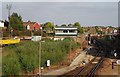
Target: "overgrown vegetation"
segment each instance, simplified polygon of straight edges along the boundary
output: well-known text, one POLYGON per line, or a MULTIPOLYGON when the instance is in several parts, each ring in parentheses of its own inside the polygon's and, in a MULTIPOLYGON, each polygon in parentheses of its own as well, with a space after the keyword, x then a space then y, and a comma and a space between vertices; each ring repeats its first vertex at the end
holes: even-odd
POLYGON ((38 66, 38 44, 35 42, 30 42, 30 41, 25 43, 21 43, 18 45, 14 45, 6 46, 3 50, 4 54, 3 52, 3 59, 2 57, 3 61, 3 65, 1 66, 3 66, 2 70, 3 69, 2 71, 4 75, 17 75, 22 71, 26 71, 24 72, 28 73, 37 68, 38 66))
POLYGON ((69 53, 70 49, 73 50, 74 50, 80 46, 80 44, 75 42, 73 42, 75 41, 68 38, 67 38, 62 41, 59 40, 57 41, 50 40, 46 42, 48 43, 42 43, 42 50, 41 54, 42 52, 41 60, 42 58, 41 64, 42 66, 46 66, 46 61, 49 60, 50 60, 52 64, 56 64, 57 63, 63 59, 65 58, 63 57, 67 56, 65 55, 69 53))
POLYGON ((21 44, 16 45, 12 45, 4 47, 3 50, 4 54, 3 52, 3 66, 2 64, 3 68, 2 69, 3 75, 17 75, 19 74, 23 71, 27 73, 29 73, 38 68, 39 66, 39 60, 41 60, 41 66, 47 67, 46 66, 46 61, 49 59, 50 60, 52 65, 55 64, 56 64, 60 61, 63 60, 67 53, 68 54, 70 50, 75 50, 78 46, 79 48, 80 44, 75 42, 75 41, 69 38, 65 38, 63 41, 59 40, 57 41, 49 40, 45 40, 45 42, 41 42, 41 45, 42 49, 40 50, 39 51, 40 47, 40 42, 25 41, 20 43, 21 44), (41 52, 41 56, 39 56, 39 52, 41 52), (41 57, 40 59, 38 58, 41 57))
POLYGON ((21 69, 20 66, 19 60, 16 54, 14 51, 15 51, 15 48, 11 46, 10 47, 6 47, 3 52, 5 52, 3 53, 3 58, 2 58, 3 60, 2 60, 3 62, 2 62, 2 72, 4 75, 18 75, 21 69), (6 53, 4 54, 4 53, 6 53))

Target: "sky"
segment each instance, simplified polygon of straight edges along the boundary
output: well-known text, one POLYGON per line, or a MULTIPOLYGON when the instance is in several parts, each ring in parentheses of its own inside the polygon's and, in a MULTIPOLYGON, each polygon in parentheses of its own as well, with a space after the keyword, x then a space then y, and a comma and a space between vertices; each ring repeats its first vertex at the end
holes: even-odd
MULTIPOLYGON (((22 0, 15 0, 18 2, 16 2, 13 0, 4 0, 3 2, 2 0, 2 5, 1 7, 0 5, 0 9, 2 9, 2 18, 0 18, 4 20, 7 19, 8 13, 8 11, 6 9, 6 5, 8 4, 12 4, 11 15, 14 12, 16 12, 22 16, 24 22, 25 21, 29 21, 27 20, 35 21, 39 23, 52 22, 57 25, 66 24, 73 24, 75 22, 80 22, 81 26, 91 26, 95 25, 113 26, 118 26, 118 0, 105 0, 100 2, 100 0, 92 0, 91 2, 87 0, 82 1, 84 0, 78 1, 79 0, 74 0, 74 3, 73 0, 69 0, 69 2, 65 0, 67 2, 63 2, 59 0, 52 0, 53 2, 47 1, 49 0, 45 0, 43 1, 45 2, 41 2, 44 0, 33 0, 35 1, 33 2, 27 0, 23 0, 27 2, 23 2, 22 0)), ((1 16, 1 11, 0 14, 1 16)), ((0 4, 1 5, 1 1, 0 4)))
POLYGON ((0 1, 5 2, 118 2, 120 0, 0 0, 0 1))

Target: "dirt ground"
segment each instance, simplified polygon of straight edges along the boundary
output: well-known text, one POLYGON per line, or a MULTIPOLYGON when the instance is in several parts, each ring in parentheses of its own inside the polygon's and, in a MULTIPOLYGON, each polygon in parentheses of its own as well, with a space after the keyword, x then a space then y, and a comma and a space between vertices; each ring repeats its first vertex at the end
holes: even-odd
MULTIPOLYGON (((115 62, 114 65, 114 69, 112 69, 112 60, 110 59, 106 59, 103 64, 101 68, 97 71, 96 75, 118 75, 118 66, 115 62)), ((114 59, 113 61, 115 61, 114 59)), ((120 70, 119 69, 119 71, 120 71, 120 70)))

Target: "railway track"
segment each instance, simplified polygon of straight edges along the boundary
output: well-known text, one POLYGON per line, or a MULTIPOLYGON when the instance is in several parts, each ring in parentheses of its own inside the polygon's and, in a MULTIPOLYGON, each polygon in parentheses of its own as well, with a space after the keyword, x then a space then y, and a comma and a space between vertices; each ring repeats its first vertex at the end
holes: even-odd
POLYGON ((104 60, 102 57, 99 61, 99 63, 94 66, 96 67, 93 67, 91 71, 85 76, 87 77, 91 77, 93 74, 94 76, 94 74, 96 71, 100 66, 103 62, 104 60))
POLYGON ((94 58, 89 64, 87 64, 83 67, 79 67, 72 71, 61 76, 59 77, 65 77, 71 75, 69 76, 76 77, 80 76, 85 77, 92 77, 90 76, 94 75, 95 71, 100 67, 100 65, 103 63, 104 59, 105 58, 98 57, 94 58))
POLYGON ((99 57, 98 57, 100 53, 99 52, 95 55, 97 56, 89 62, 89 63, 82 67, 77 67, 76 69, 65 74, 60 76, 60 77, 64 77, 68 76, 77 77, 81 76, 84 77, 91 77, 91 76, 95 74, 93 73, 95 73, 98 68, 99 70, 100 65, 103 63, 104 59, 104 56, 103 58, 99 57))
MULTIPOLYGON (((77 67, 76 69, 65 74, 60 76, 61 77, 71 76, 74 77, 82 77, 80 76, 85 77, 93 77, 91 76, 95 75, 95 73, 100 67, 104 61, 105 60, 105 56, 107 56, 106 52, 105 54, 104 52, 101 57, 98 56, 102 54, 99 52, 95 55, 97 56, 87 64, 85 66, 81 67, 77 67)), ((104 48, 105 51, 107 49, 105 47, 107 46, 101 44, 103 44, 103 43, 97 40, 96 41, 97 43, 100 48, 102 48, 100 47, 104 48)))

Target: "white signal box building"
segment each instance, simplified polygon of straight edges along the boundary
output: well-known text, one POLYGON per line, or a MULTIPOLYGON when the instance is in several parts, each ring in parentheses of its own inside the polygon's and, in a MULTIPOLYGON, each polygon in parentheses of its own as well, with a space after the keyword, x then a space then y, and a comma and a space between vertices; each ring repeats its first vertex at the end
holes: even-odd
POLYGON ((79 29, 75 27, 55 27, 55 35, 58 36, 77 36, 78 32, 77 30, 79 29))

